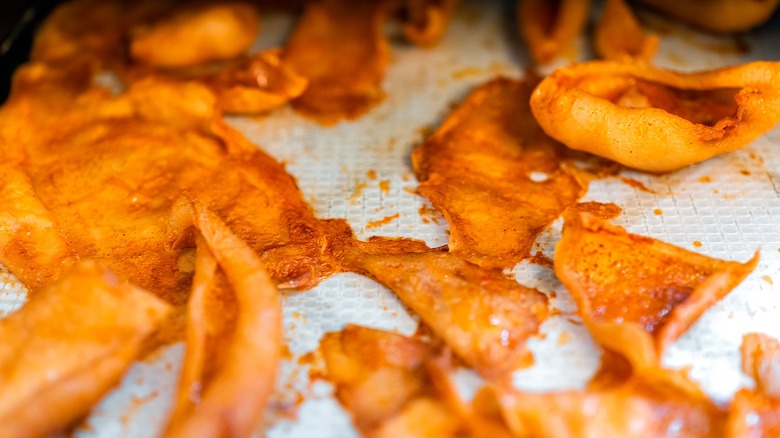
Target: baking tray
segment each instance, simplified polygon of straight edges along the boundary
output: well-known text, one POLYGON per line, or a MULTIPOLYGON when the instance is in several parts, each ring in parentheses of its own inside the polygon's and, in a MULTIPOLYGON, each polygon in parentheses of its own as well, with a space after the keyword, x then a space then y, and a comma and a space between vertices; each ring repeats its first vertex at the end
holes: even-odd
MULTIPOLYGON (((417 184, 410 165, 410 152, 472 88, 498 75, 521 77, 530 62, 518 38, 512 2, 469 1, 461 7, 443 41, 432 50, 407 45, 392 26, 388 27, 392 44, 392 61, 383 84, 388 97, 364 118, 325 129, 285 108, 261 118, 235 117, 227 120, 286 166, 320 218, 346 218, 361 239, 374 235, 413 237, 435 247, 448 243, 447 224, 424 199, 414 194, 417 184)), ((761 247, 761 260, 754 273, 722 301, 708 311, 690 331, 667 351, 662 360, 668 367, 690 367, 692 376, 716 402, 725 403, 737 388, 752 384, 739 370, 738 350, 743 332, 760 331, 780 338, 780 153, 780 129, 776 129, 746 148, 668 175, 653 176, 625 171, 622 176, 640 184, 628 184, 616 178, 592 182, 584 200, 617 203, 624 211, 614 222, 632 232, 653 237, 717 258, 746 261, 761 247)), ((269 437, 348 437, 357 435, 326 381, 308 382, 308 365, 299 363, 299 357, 315 349, 322 334, 352 323, 413 334, 419 321, 387 289, 368 279, 351 273, 333 276, 310 291, 284 296, 284 326, 291 357, 284 359, 274 402, 267 419, 269 437)), ((515 374, 515 384, 528 392, 581 388, 599 365, 600 352, 576 316, 574 303, 549 268, 524 262, 513 269, 519 282, 555 296, 550 301, 562 314, 548 319, 530 345, 535 355, 535 366, 515 374)), ((154 436, 163 425, 175 388, 183 344, 171 345, 133 366, 118 388, 109 394, 75 432, 76 437, 154 436)), ((755 60, 780 60, 775 42, 780 40, 780 18, 747 35, 719 37, 699 33, 645 13, 641 17, 663 37, 656 65, 686 71, 712 68, 755 60)), ((265 14, 255 51, 280 45, 293 26, 294 16, 265 14)), ((0 288, 0 314, 14 310, 24 302, 24 294, 14 279, 5 273, 0 288)), ((536 249, 551 257, 562 226, 559 220, 538 238, 536 249)), ((592 57, 588 41, 583 37, 559 64, 592 57)), ((477 380, 467 372, 457 376, 465 391, 477 380)))

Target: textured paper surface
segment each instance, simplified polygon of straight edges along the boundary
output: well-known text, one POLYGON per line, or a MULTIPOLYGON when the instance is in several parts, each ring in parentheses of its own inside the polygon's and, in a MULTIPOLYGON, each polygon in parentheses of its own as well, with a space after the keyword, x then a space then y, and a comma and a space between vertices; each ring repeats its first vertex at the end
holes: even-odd
MULTIPOLYGON (((325 129, 303 119, 288 108, 263 118, 232 118, 229 122, 286 165, 320 218, 346 218, 361 239, 374 235, 414 237, 436 247, 447 243, 447 225, 439 214, 419 214, 431 205, 409 191, 417 186, 410 164, 409 153, 473 87, 497 75, 520 77, 529 60, 516 36, 511 4, 473 1, 463 5, 442 44, 430 50, 412 47, 395 36, 392 41, 392 61, 384 84, 387 100, 360 120, 325 129), (371 225, 393 215, 399 216, 382 226, 371 225), (376 179, 369 178, 368 171, 376 171, 376 179)), ((692 375, 717 402, 725 402, 738 387, 751 384, 739 371, 738 347, 743 333, 757 330, 780 338, 780 129, 776 129, 747 148, 660 178, 636 173, 622 175, 641 182, 656 193, 645 192, 613 178, 592 183, 585 200, 612 202, 623 208, 623 214, 614 221, 631 232, 646 235, 721 259, 747 261, 760 246, 762 258, 755 272, 728 297, 709 311, 663 358, 667 367, 690 366, 692 375)), ((283 364, 276 405, 293 404, 299 392, 305 399, 293 420, 278 413, 269 415, 270 437, 355 437, 349 419, 332 396, 327 383, 306 384, 307 369, 296 364, 295 357, 315 349, 323 332, 338 330, 350 322, 412 334, 418 322, 388 290, 359 275, 345 274, 332 277, 311 291, 284 297, 285 338, 294 357, 283 364)), ((548 336, 530 341, 537 365, 515 375, 516 386, 535 391, 581 387, 599 365, 599 351, 574 315, 575 305, 548 268, 524 263, 514 269, 520 282, 557 295, 552 302, 563 314, 547 321, 541 331, 548 336)), ((82 437, 153 436, 162 428, 175 386, 183 347, 179 343, 134 366, 117 389, 101 403, 75 435, 82 437)), ((655 63, 680 70, 708 69, 758 59, 780 59, 775 42, 780 40, 780 20, 739 42, 732 37, 706 36, 649 17, 662 34, 661 53, 655 63), (737 49, 745 42, 751 50, 746 54, 737 49)), ((281 44, 294 21, 290 16, 264 16, 257 50, 281 44)), ((18 308, 24 300, 20 287, 11 278, 0 285, 0 315, 18 308)), ((559 221, 538 238, 539 250, 550 256, 561 232, 559 221)), ((583 39, 568 58, 579 59, 589 57, 589 43, 583 39)), ((473 379, 464 373, 465 387, 473 379)))

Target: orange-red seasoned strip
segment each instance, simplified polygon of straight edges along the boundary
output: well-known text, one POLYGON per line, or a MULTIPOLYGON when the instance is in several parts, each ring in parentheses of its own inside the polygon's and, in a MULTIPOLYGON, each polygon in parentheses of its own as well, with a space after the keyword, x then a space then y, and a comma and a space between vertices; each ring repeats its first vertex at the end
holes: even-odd
POLYGON ((564 148, 545 134, 533 118, 528 103, 530 94, 537 82, 533 79, 517 80, 498 78, 476 88, 445 120, 435 133, 412 153, 412 163, 420 184, 418 192, 444 214, 450 226, 449 250, 460 257, 485 268, 510 268, 530 255, 532 245, 537 236, 567 208, 575 203, 584 194, 587 184, 565 168, 562 155, 564 148))
POLYGON ((158 329, 171 310, 169 305, 145 291, 119 280, 113 273, 92 261, 82 261, 55 282, 37 292, 23 308, 0 321, 0 420, 2 424, 0 435, 4 438, 50 436, 86 415, 99 400, 118 383, 125 372, 144 350, 146 339, 158 329))

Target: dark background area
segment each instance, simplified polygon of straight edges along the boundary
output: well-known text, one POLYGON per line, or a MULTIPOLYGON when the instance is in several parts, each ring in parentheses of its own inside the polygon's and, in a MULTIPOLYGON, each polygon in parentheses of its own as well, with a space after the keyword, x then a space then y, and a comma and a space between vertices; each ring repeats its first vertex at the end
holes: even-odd
POLYGON ((17 0, 0 2, 0 102, 4 102, 9 93, 12 74, 17 67, 28 59, 35 30, 60 1, 54 0, 17 0))

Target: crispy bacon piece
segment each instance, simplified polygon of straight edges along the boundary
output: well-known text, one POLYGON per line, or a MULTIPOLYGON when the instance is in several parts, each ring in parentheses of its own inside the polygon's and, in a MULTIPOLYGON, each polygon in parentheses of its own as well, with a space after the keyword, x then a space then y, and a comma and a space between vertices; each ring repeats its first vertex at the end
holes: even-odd
POLYGON ((263 113, 279 107, 302 94, 308 82, 280 60, 279 50, 268 50, 247 57, 246 53, 257 34, 258 16, 255 6, 245 3, 220 3, 216 2, 187 5, 166 2, 104 2, 93 0, 77 0, 57 9, 38 32, 32 55, 33 60, 54 65, 72 74, 78 74, 86 67, 88 77, 102 70, 111 70, 128 86, 151 76, 171 81, 198 81, 210 86, 217 95, 220 107, 225 113, 248 114, 263 113), (125 57, 120 49, 129 38, 131 57, 125 57))
POLYGON ((359 247, 346 249, 342 256, 348 270, 368 275, 389 288, 407 305, 466 363, 488 378, 501 378, 520 367, 529 365, 532 359, 525 341, 538 331, 538 327, 547 315, 546 298, 536 290, 523 287, 513 280, 506 277, 499 271, 484 270, 447 252, 393 252, 382 243, 384 239, 372 239, 367 243, 358 243, 359 247))
POLYGON ((187 348, 176 403, 165 434, 172 437, 201 436, 224 437, 249 437, 262 420, 269 395, 273 392, 282 344, 281 305, 279 293, 258 256, 204 205, 190 195, 180 199, 174 206, 169 224, 170 245, 177 248, 188 245, 190 223, 197 229, 197 253, 193 289, 188 306, 187 331, 187 348))
POLYGON ((435 133, 412 153, 412 162, 420 184, 418 191, 445 215, 450 226, 449 248, 451 252, 475 264, 489 268, 510 268, 530 255, 531 246, 539 234, 567 208, 576 203, 586 190, 586 185, 561 165, 562 147, 542 131, 531 114, 528 101, 536 82, 531 79, 520 81, 500 77, 475 89, 463 103, 451 113, 435 133))
POLYGON ((350 413, 357 428, 364 433, 368 433, 379 428, 381 424, 400 412, 407 403, 423 391, 431 388, 425 388, 425 361, 432 357, 434 353, 433 347, 423 342, 396 334, 348 324, 342 331, 324 334, 320 346, 327 366, 328 378, 336 387, 336 394, 339 400, 350 413))
POLYGON ((144 342, 158 327, 170 311, 170 306, 145 291, 120 281, 106 269, 92 262, 85 261, 78 264, 58 281, 41 290, 19 311, 0 321, 0 418, 3 437, 26 437, 45 436, 58 431, 85 415, 102 396, 117 384, 126 370, 142 351, 144 342))
POLYGON ((442 37, 447 29, 461 0, 406 0, 407 20, 403 27, 404 35, 412 42, 420 46, 429 47, 436 45, 442 37))
POLYGON ((345 119, 354 119, 360 117, 383 98, 381 82, 389 60, 389 47, 383 35, 383 26, 390 11, 388 0, 373 1, 325 0, 307 3, 304 14, 286 44, 282 57, 283 61, 309 80, 309 87, 293 104, 294 108, 302 114, 324 125, 331 125, 345 119))
POLYGON ((257 9, 252 4, 240 2, 229 2, 193 6, 179 5, 172 12, 156 22, 140 24, 130 31, 130 55, 136 61, 149 65, 165 68, 189 67, 216 61, 228 60, 245 54, 256 37, 259 29, 259 18, 257 9))
POLYGON ((309 81, 281 61, 279 50, 272 50, 256 54, 234 67, 226 69, 214 75, 205 77, 203 81, 213 89, 217 95, 219 107, 223 112, 233 114, 254 114, 267 112, 285 105, 290 101, 300 96, 307 87, 309 81))
POLYGON ((0 205, 4 206, 0 218, 0 259, 5 267, 15 274, 20 281, 32 290, 37 290, 42 286, 50 283, 72 267, 77 259, 76 255, 60 232, 50 212, 36 199, 28 177, 13 162, 0 163, 0 205))
POLYGON ((723 153, 742 148, 777 124, 780 116, 780 62, 758 62, 704 72, 684 74, 635 63, 600 62, 596 61, 559 69, 540 83, 531 98, 531 109, 545 132, 571 148, 589 152, 637 169, 653 172, 669 172, 723 153))
POLYGON ((522 393, 515 391, 504 391, 499 398, 505 421, 514 435, 519 437, 558 438, 638 437, 656 438, 670 437, 719 437, 723 428, 725 415, 706 399, 695 398, 673 386, 661 384, 647 384, 637 379, 630 379, 623 383, 607 388, 551 393, 522 393))
MULTIPOLYGON (((183 191, 190 191, 221 216, 232 230, 258 253, 275 282, 284 286, 307 289, 340 268, 330 259, 329 246, 338 239, 325 237, 332 234, 352 239, 345 222, 317 220, 290 175, 278 163, 220 120, 213 91, 201 84, 164 81, 150 78, 134 83, 126 93, 113 98, 105 91, 91 90, 61 103, 48 100, 53 93, 38 91, 35 84, 48 78, 46 71, 31 74, 32 67, 21 74, 27 88, 14 93, 1 114, 0 135, 9 140, 2 148, 22 147, 19 172, 2 177, 14 179, 3 185, 28 198, 28 206, 41 205, 46 210, 35 213, 38 219, 50 217, 56 227, 49 229, 49 223, 18 214, 12 227, 0 231, 0 262, 12 261, 17 248, 34 248, 45 242, 37 239, 60 232, 67 246, 80 257, 99 259, 120 276, 176 303, 183 303, 192 279, 192 264, 187 252, 166 252, 164 223, 173 203, 183 191), (15 227, 24 225, 23 220, 37 228, 29 234, 14 232, 15 227), (51 112, 33 110, 52 103, 51 112), (20 192, 9 185, 32 188, 20 192)), ((58 263, 66 263, 72 252, 46 247, 52 254, 40 260, 54 269, 58 263)), ((26 285, 36 288, 47 276, 36 277, 18 263, 9 263, 12 272, 32 281, 26 285)), ((42 90, 58 87, 48 84, 42 90)))
POLYGON ((638 20, 625 0, 607 0, 604 4, 604 9, 596 27, 594 35, 595 49, 599 56, 604 59, 619 59, 631 58, 649 61, 656 53, 660 40, 656 34, 645 35, 638 20))
POLYGON ((684 22, 703 29, 716 32, 728 33, 746 31, 767 21, 780 4, 780 0, 711 0, 704 2, 700 0, 640 0, 644 3, 684 22))
POLYGON ((548 64, 561 55, 563 51, 570 47, 582 32, 587 21, 590 10, 590 0, 518 0, 518 26, 522 35, 535 62, 539 64, 548 64))
POLYGON ((574 211, 567 216, 562 237, 556 247, 554 267, 558 277, 572 294, 578 305, 580 314, 594 338, 604 346, 626 357, 638 373, 649 372, 659 365, 659 357, 664 348, 676 340, 710 307, 726 295, 753 271, 758 261, 758 254, 745 264, 715 259, 688 251, 660 241, 627 233, 623 228, 611 225, 586 213, 574 211))
POLYGON ((754 438, 780 436, 780 341, 763 334, 751 333, 744 336, 741 350, 743 372, 754 379, 756 385, 755 389, 743 389, 737 392, 732 403, 726 434, 727 438, 754 438))
POLYGON ((484 408, 481 403, 466 404, 456 395, 449 376, 451 362, 448 354, 437 355, 437 348, 429 343, 388 332, 352 325, 339 332, 327 333, 319 344, 327 365, 327 377, 335 385, 337 398, 351 415, 356 426, 365 437, 448 437, 465 436, 503 437, 509 435, 496 413, 484 408))

